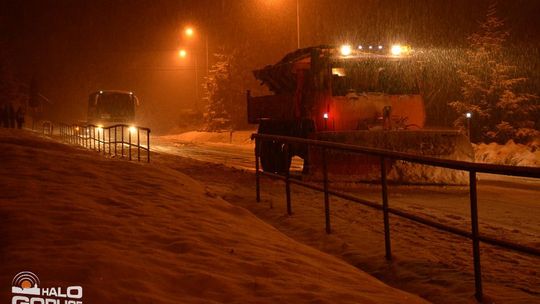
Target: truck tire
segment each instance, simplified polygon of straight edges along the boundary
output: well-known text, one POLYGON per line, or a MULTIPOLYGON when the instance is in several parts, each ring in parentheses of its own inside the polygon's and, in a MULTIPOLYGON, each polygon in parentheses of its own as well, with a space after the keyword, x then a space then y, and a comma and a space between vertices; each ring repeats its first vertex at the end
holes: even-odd
MULTIPOLYGON (((292 156, 284 147, 281 143, 265 140, 267 141, 260 140, 257 147, 259 153, 261 164, 263 171, 280 174, 286 174, 290 167, 292 156)), ((279 124, 272 121, 264 121, 260 123, 258 132, 259 134, 280 135, 279 128, 279 124)))
POLYGON ((291 161, 291 157, 288 152, 284 150, 284 148, 282 144, 270 141, 261 141, 260 146, 259 153, 261 164, 263 171, 268 172, 280 174, 286 174, 290 167, 291 161))

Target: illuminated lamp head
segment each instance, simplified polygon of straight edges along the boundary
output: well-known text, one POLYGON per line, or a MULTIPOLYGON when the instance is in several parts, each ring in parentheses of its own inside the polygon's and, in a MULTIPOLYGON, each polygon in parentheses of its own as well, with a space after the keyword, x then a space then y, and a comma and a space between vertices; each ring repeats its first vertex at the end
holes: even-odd
POLYGON ((323 116, 323 117, 325 120, 329 118, 329 114, 328 113, 324 113, 323 116))

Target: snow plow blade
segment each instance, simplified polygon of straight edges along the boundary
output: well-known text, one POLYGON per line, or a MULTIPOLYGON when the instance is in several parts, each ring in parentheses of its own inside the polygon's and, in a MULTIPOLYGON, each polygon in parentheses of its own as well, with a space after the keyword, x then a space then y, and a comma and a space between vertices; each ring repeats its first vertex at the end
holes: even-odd
MULTIPOLYGON (((320 132, 313 134, 313 139, 325 141, 336 142, 426 156, 457 160, 472 161, 474 154, 472 146, 467 137, 457 131, 437 130, 418 130, 388 131, 360 131, 320 132)), ((381 161, 380 157, 362 154, 356 154, 332 150, 328 150, 326 156, 327 165, 330 181, 363 182, 369 182, 380 181, 381 175, 381 161)), ((410 184, 465 184, 469 181, 466 172, 424 165, 397 160, 387 160, 386 165, 389 181, 410 184)), ((310 146, 309 151, 308 179, 312 178, 318 180, 323 178, 322 152, 320 148, 310 146)))

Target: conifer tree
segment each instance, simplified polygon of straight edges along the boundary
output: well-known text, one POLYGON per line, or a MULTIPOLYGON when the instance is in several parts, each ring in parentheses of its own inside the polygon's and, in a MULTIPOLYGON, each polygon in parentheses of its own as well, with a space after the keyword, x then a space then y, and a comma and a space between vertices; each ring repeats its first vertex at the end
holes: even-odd
POLYGON ((214 55, 214 59, 215 63, 212 65, 203 87, 204 91, 204 98, 206 105, 204 116, 205 122, 209 131, 213 131, 221 129, 238 129, 247 126, 246 107, 246 90, 255 86, 256 82, 251 72, 253 63, 248 51, 246 47, 244 50, 236 49, 229 50, 223 49, 214 55))
POLYGON ((457 73, 463 83, 461 90, 462 99, 449 104, 460 114, 459 118, 455 121, 455 125, 461 128, 465 128, 466 124, 465 112, 472 112, 471 136, 473 141, 492 141, 504 143, 511 139, 517 142, 526 142, 540 134, 535 128, 535 118, 539 112, 538 100, 537 96, 523 92, 520 89, 527 78, 518 76, 519 72, 515 66, 508 63, 503 52, 504 45, 510 33, 504 28, 504 21, 497 17, 496 3, 494 2, 489 7, 484 21, 480 23, 479 30, 468 37, 470 48, 465 54, 462 68, 457 73))

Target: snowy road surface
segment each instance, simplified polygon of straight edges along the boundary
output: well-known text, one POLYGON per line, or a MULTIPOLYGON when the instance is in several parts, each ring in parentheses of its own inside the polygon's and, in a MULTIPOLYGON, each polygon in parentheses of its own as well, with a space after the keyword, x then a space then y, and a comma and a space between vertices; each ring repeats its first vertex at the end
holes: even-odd
MULTIPOLYGON (((253 145, 244 145, 240 146, 231 144, 215 143, 205 144, 177 141, 164 137, 152 137, 153 145, 152 150, 157 152, 166 153, 207 162, 222 164, 233 168, 251 170, 255 170, 254 159, 253 145)), ((530 188, 540 188, 540 179, 507 176, 479 173, 477 177, 482 181, 482 185, 495 185, 507 187, 530 188)), ((295 156, 291 166, 292 171, 300 171, 303 165, 303 161, 295 156)))
MULTIPOLYGON (((238 146, 227 144, 197 144, 167 140, 159 137, 152 138, 153 142, 152 150, 158 152, 166 153, 212 163, 216 163, 239 169, 255 170, 254 155, 254 146, 238 146)), ((303 162, 301 159, 294 158, 292 163, 291 170, 301 170, 303 162)))

